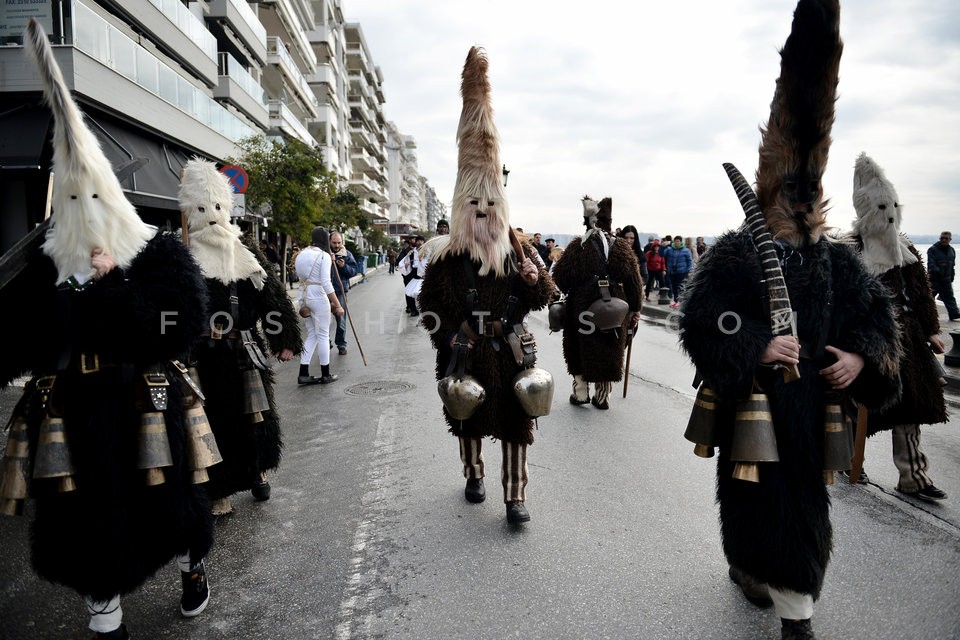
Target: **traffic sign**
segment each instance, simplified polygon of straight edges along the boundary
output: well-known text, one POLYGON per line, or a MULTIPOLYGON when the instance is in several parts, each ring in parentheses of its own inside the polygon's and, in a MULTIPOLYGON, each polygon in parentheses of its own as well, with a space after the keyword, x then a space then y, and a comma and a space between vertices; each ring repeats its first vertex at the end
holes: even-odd
POLYGON ((247 174, 241 167, 234 165, 226 165, 220 169, 220 172, 226 175, 233 189, 234 193, 241 194, 245 193, 249 185, 249 179, 247 174))

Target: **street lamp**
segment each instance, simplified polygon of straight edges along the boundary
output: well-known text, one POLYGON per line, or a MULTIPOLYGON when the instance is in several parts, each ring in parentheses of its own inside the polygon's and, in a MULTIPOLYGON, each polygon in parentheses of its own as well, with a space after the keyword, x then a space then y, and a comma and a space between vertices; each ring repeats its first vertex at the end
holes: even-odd
POLYGON ((507 185, 508 180, 508 176, 510 172, 506 167, 504 163, 502 170, 503 180, 503 184, 505 188, 507 185))

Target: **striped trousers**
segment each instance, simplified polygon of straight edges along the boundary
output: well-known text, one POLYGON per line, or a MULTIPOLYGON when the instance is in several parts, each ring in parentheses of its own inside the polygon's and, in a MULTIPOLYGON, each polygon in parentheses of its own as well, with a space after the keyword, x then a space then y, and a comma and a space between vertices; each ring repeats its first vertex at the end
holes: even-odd
POLYGON ((911 492, 922 489, 933 484, 926 472, 928 468, 928 459, 920 448, 920 428, 918 424, 909 424, 905 425, 895 425, 892 430, 893 461, 900 474, 898 487, 902 490, 911 492))
MULTIPOLYGON (((501 441, 502 456, 501 479, 504 491, 504 502, 517 501, 525 501, 525 489, 528 482, 527 445, 513 442, 501 441)), ((459 437, 460 455, 463 466, 464 477, 468 479, 479 479, 485 476, 482 449, 482 439, 459 437)))

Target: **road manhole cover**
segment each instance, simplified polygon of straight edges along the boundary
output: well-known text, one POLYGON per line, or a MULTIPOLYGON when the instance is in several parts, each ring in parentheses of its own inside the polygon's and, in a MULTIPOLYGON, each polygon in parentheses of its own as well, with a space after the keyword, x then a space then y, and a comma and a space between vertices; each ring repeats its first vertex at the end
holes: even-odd
POLYGON ((382 381, 373 381, 356 384, 345 389, 345 393, 349 395, 366 396, 382 396, 393 395, 405 392, 415 388, 415 385, 410 383, 397 381, 382 381))

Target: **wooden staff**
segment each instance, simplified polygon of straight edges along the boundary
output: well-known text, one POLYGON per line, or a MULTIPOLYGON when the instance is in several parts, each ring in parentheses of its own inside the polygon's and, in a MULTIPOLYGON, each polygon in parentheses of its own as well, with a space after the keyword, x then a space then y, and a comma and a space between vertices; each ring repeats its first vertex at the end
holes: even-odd
POLYGON ((868 411, 864 405, 858 405, 857 422, 854 446, 854 455, 852 461, 852 466, 849 477, 849 483, 854 484, 858 483, 861 475, 865 456, 865 443, 867 435, 868 411))
POLYGON ((355 329, 352 319, 352 316, 349 312, 347 301, 347 290, 343 288, 343 283, 339 274, 339 270, 336 266, 336 256, 330 251, 330 255, 333 262, 333 269, 341 289, 344 293, 343 306, 345 315, 348 321, 364 366, 367 366, 367 364, 360 340, 355 329))
POLYGON ((632 351, 632 343, 634 335, 634 329, 632 326, 628 331, 627 351, 624 371, 623 398, 627 398, 627 390, 630 371, 630 362, 632 351))

